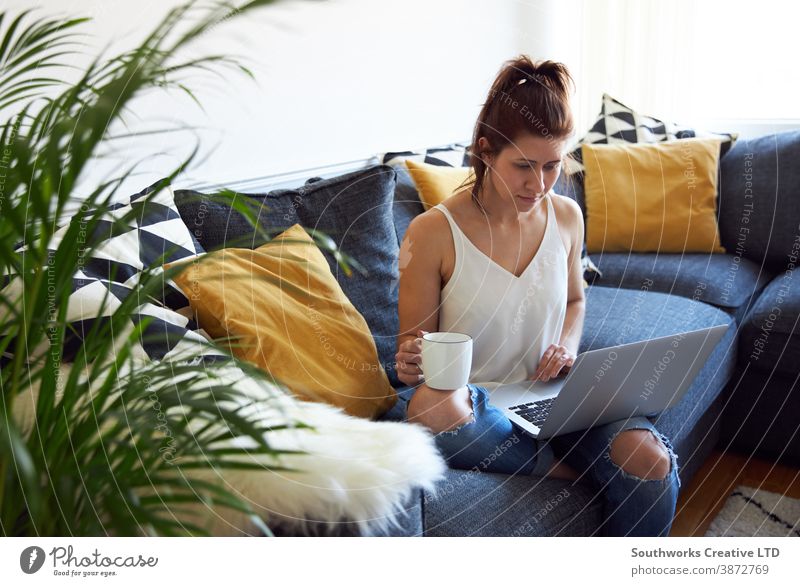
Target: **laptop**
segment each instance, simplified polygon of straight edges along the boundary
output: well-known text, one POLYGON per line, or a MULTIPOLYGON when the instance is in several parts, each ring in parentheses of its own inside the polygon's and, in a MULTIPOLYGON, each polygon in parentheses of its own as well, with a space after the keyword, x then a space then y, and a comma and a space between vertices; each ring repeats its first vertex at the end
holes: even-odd
POLYGON ((705 363, 709 356, 730 326, 722 325, 643 341, 584 352, 577 356, 568 375, 545 381, 500 384, 494 388, 485 384, 490 391, 490 403, 503 411, 514 424, 533 437, 544 439, 636 416, 655 415, 679 402, 705 363))

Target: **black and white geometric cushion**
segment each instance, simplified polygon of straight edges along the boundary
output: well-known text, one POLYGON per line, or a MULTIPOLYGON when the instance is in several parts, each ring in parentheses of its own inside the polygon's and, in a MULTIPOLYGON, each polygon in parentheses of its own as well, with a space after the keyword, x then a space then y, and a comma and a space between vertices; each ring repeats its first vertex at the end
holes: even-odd
POLYGON ((470 166, 470 156, 466 150, 470 143, 463 142, 461 143, 456 143, 446 146, 413 151, 388 152, 378 156, 380 163, 393 166, 402 165, 408 159, 433 165, 455 167, 465 167, 470 166))
POLYGON ((591 128, 579 142, 566 160, 565 169, 566 174, 573 174, 584 170, 580 145, 586 144, 651 143, 680 139, 699 137, 717 137, 722 139, 721 155, 725 154, 733 145, 738 135, 734 133, 720 134, 694 129, 640 114, 607 94, 603 94, 600 114, 591 128))
MULTIPOLYGON (((171 188, 151 186, 125 201, 111 205, 103 214, 91 234, 81 232, 81 237, 95 246, 86 254, 73 278, 72 291, 68 301, 67 320, 70 324, 65 342, 64 360, 71 362, 96 320, 108 320, 127 297, 138 292, 134 291, 143 271, 149 268, 157 275, 164 272, 160 266, 167 262, 198 257, 205 252, 183 222, 175 205, 171 188), (131 211, 132 216, 122 221, 131 211)), ((174 283, 165 279, 154 296, 136 300, 138 305, 127 330, 114 334, 121 342, 143 319, 151 318, 134 349, 134 358, 156 360, 206 362, 223 359, 225 355, 207 346, 207 339, 194 321, 188 318, 189 300, 174 283)), ((55 253, 71 224, 67 224, 57 230, 48 246, 49 266, 56 261, 55 253)), ((21 298, 20 281, 12 278, 2 293, 9 298, 21 298)), ((77 216, 71 223, 82 221, 77 216)), ((24 253, 24 246, 18 250, 24 253)))

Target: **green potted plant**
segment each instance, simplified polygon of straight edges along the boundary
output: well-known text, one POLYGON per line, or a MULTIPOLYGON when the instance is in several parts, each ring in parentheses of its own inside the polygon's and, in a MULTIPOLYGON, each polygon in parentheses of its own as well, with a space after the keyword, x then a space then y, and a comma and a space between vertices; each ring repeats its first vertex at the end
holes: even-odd
MULTIPOLYGON (((101 229, 129 170, 83 194, 76 193, 76 182, 102 147, 114 139, 115 123, 125 118, 132 100, 149 89, 179 88, 191 94, 183 79, 187 72, 199 69, 248 72, 229 56, 215 55, 180 61, 181 50, 218 23, 271 2, 256 0, 239 7, 219 2, 200 14, 189 4, 173 9, 139 46, 115 57, 94 59, 74 84, 61 81, 58 71, 77 48, 85 20, 0 14, 0 110, 15 112, 3 122, 0 198, 0 348, 2 359, 0 417, 0 532, 4 535, 178 535, 206 533, 202 511, 225 506, 247 515, 264 534, 271 532, 233 488, 213 481, 214 471, 225 468, 264 469, 265 464, 280 469, 279 450, 271 448, 268 435, 275 429, 249 418, 252 399, 221 374, 233 364, 255 380, 273 383, 265 373, 231 358, 199 368, 190 362, 136 360, 135 349, 148 329, 146 318, 132 329, 126 327, 144 299, 156 304, 165 279, 183 268, 145 267, 129 294, 107 319, 97 319, 83 335, 68 369, 63 363, 64 349, 76 332, 68 317, 73 280, 88 252, 102 243, 101 229), (61 235, 56 246, 51 243, 58 229, 61 235)), ((191 162, 189 158, 152 191, 154 195, 191 162)), ((332 242, 319 234, 318 244, 339 254, 332 242)), ((236 208, 255 223, 252 212, 236 202, 236 208)), ((121 227, 132 219, 132 212, 115 220, 121 227)), ((209 341, 208 348, 225 352, 209 341)))

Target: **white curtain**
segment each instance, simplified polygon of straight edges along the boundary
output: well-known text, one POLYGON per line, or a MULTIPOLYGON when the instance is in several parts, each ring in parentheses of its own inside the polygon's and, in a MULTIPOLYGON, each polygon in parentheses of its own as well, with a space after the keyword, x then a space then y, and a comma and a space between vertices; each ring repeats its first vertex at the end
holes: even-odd
POLYGON ((800 69, 796 62, 800 55, 796 40, 800 6, 778 0, 655 0, 529 0, 521 4, 519 42, 523 51, 537 58, 555 59, 566 63, 575 77, 577 89, 573 105, 576 118, 576 138, 580 138, 598 115, 602 93, 608 93, 641 113, 680 123, 701 124, 710 129, 736 121, 800 121, 800 69))

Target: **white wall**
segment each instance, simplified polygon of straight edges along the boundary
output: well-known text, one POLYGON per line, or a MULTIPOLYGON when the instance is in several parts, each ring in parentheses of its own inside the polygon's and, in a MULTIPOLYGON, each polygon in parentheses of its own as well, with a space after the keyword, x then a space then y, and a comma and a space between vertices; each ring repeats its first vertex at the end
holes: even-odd
MULTIPOLYGON (((200 111, 188 97, 179 94, 151 96, 137 101, 135 130, 165 123, 185 123, 206 127, 170 140, 144 138, 118 153, 125 164, 148 156, 131 188, 140 187, 170 171, 199 136, 206 161, 187 170, 177 185, 190 186, 201 184, 260 186, 258 178, 282 172, 367 158, 379 152, 436 145, 470 138, 474 121, 489 86, 501 63, 515 55, 516 1, 445 0, 392 2, 371 0, 332 0, 325 2, 284 2, 222 23, 200 39, 197 52, 237 52, 258 79, 254 82, 241 75, 228 74, 228 84, 202 82, 196 92, 206 111, 200 111), (177 147, 178 154, 151 156, 177 147)), ((47 0, 41 4, 46 12, 93 16, 91 45, 96 48, 129 46, 153 27, 176 0, 47 0)), ((96 166, 83 183, 90 186, 110 170, 108 161, 96 166)), ((30 2, 5 2, 6 8, 25 6, 30 2)))
MULTIPOLYGON (((742 3, 709 0, 700 7, 690 0, 663 2, 655 0, 409 0, 346 0, 310 1, 290 0, 222 23, 201 38, 193 53, 237 53, 256 76, 257 82, 229 72, 225 82, 196 79, 189 83, 205 106, 203 112, 182 94, 157 94, 137 100, 132 131, 167 125, 195 125, 197 130, 175 134, 170 140, 143 137, 125 144, 112 159, 97 162, 82 184, 91 187, 120 166, 142 161, 138 174, 128 183, 133 191, 169 173, 199 140, 202 160, 184 172, 176 184, 180 187, 216 185, 255 190, 267 187, 266 176, 369 158, 379 152, 443 144, 470 138, 474 121, 490 84, 502 62, 524 51, 536 59, 554 59, 567 63, 576 79, 576 137, 580 137, 598 114, 601 93, 607 91, 641 112, 680 122, 695 122, 710 129, 737 130, 750 123, 741 119, 784 117, 781 128, 797 127, 800 116, 800 80, 789 49, 795 18, 783 18, 774 0, 766 0, 760 17, 742 3), (731 102, 734 98, 751 108, 741 116, 731 102), (783 77, 763 73, 767 66, 784 72, 783 77), (776 98, 789 96, 776 106, 776 98)), ((178 0, 39 0, 42 12, 91 16, 89 53, 129 47, 149 31, 178 0)), ((1 4, 5 11, 30 7, 30 0, 7 0, 1 4)), ((772 128, 763 119, 755 129, 772 128)))

